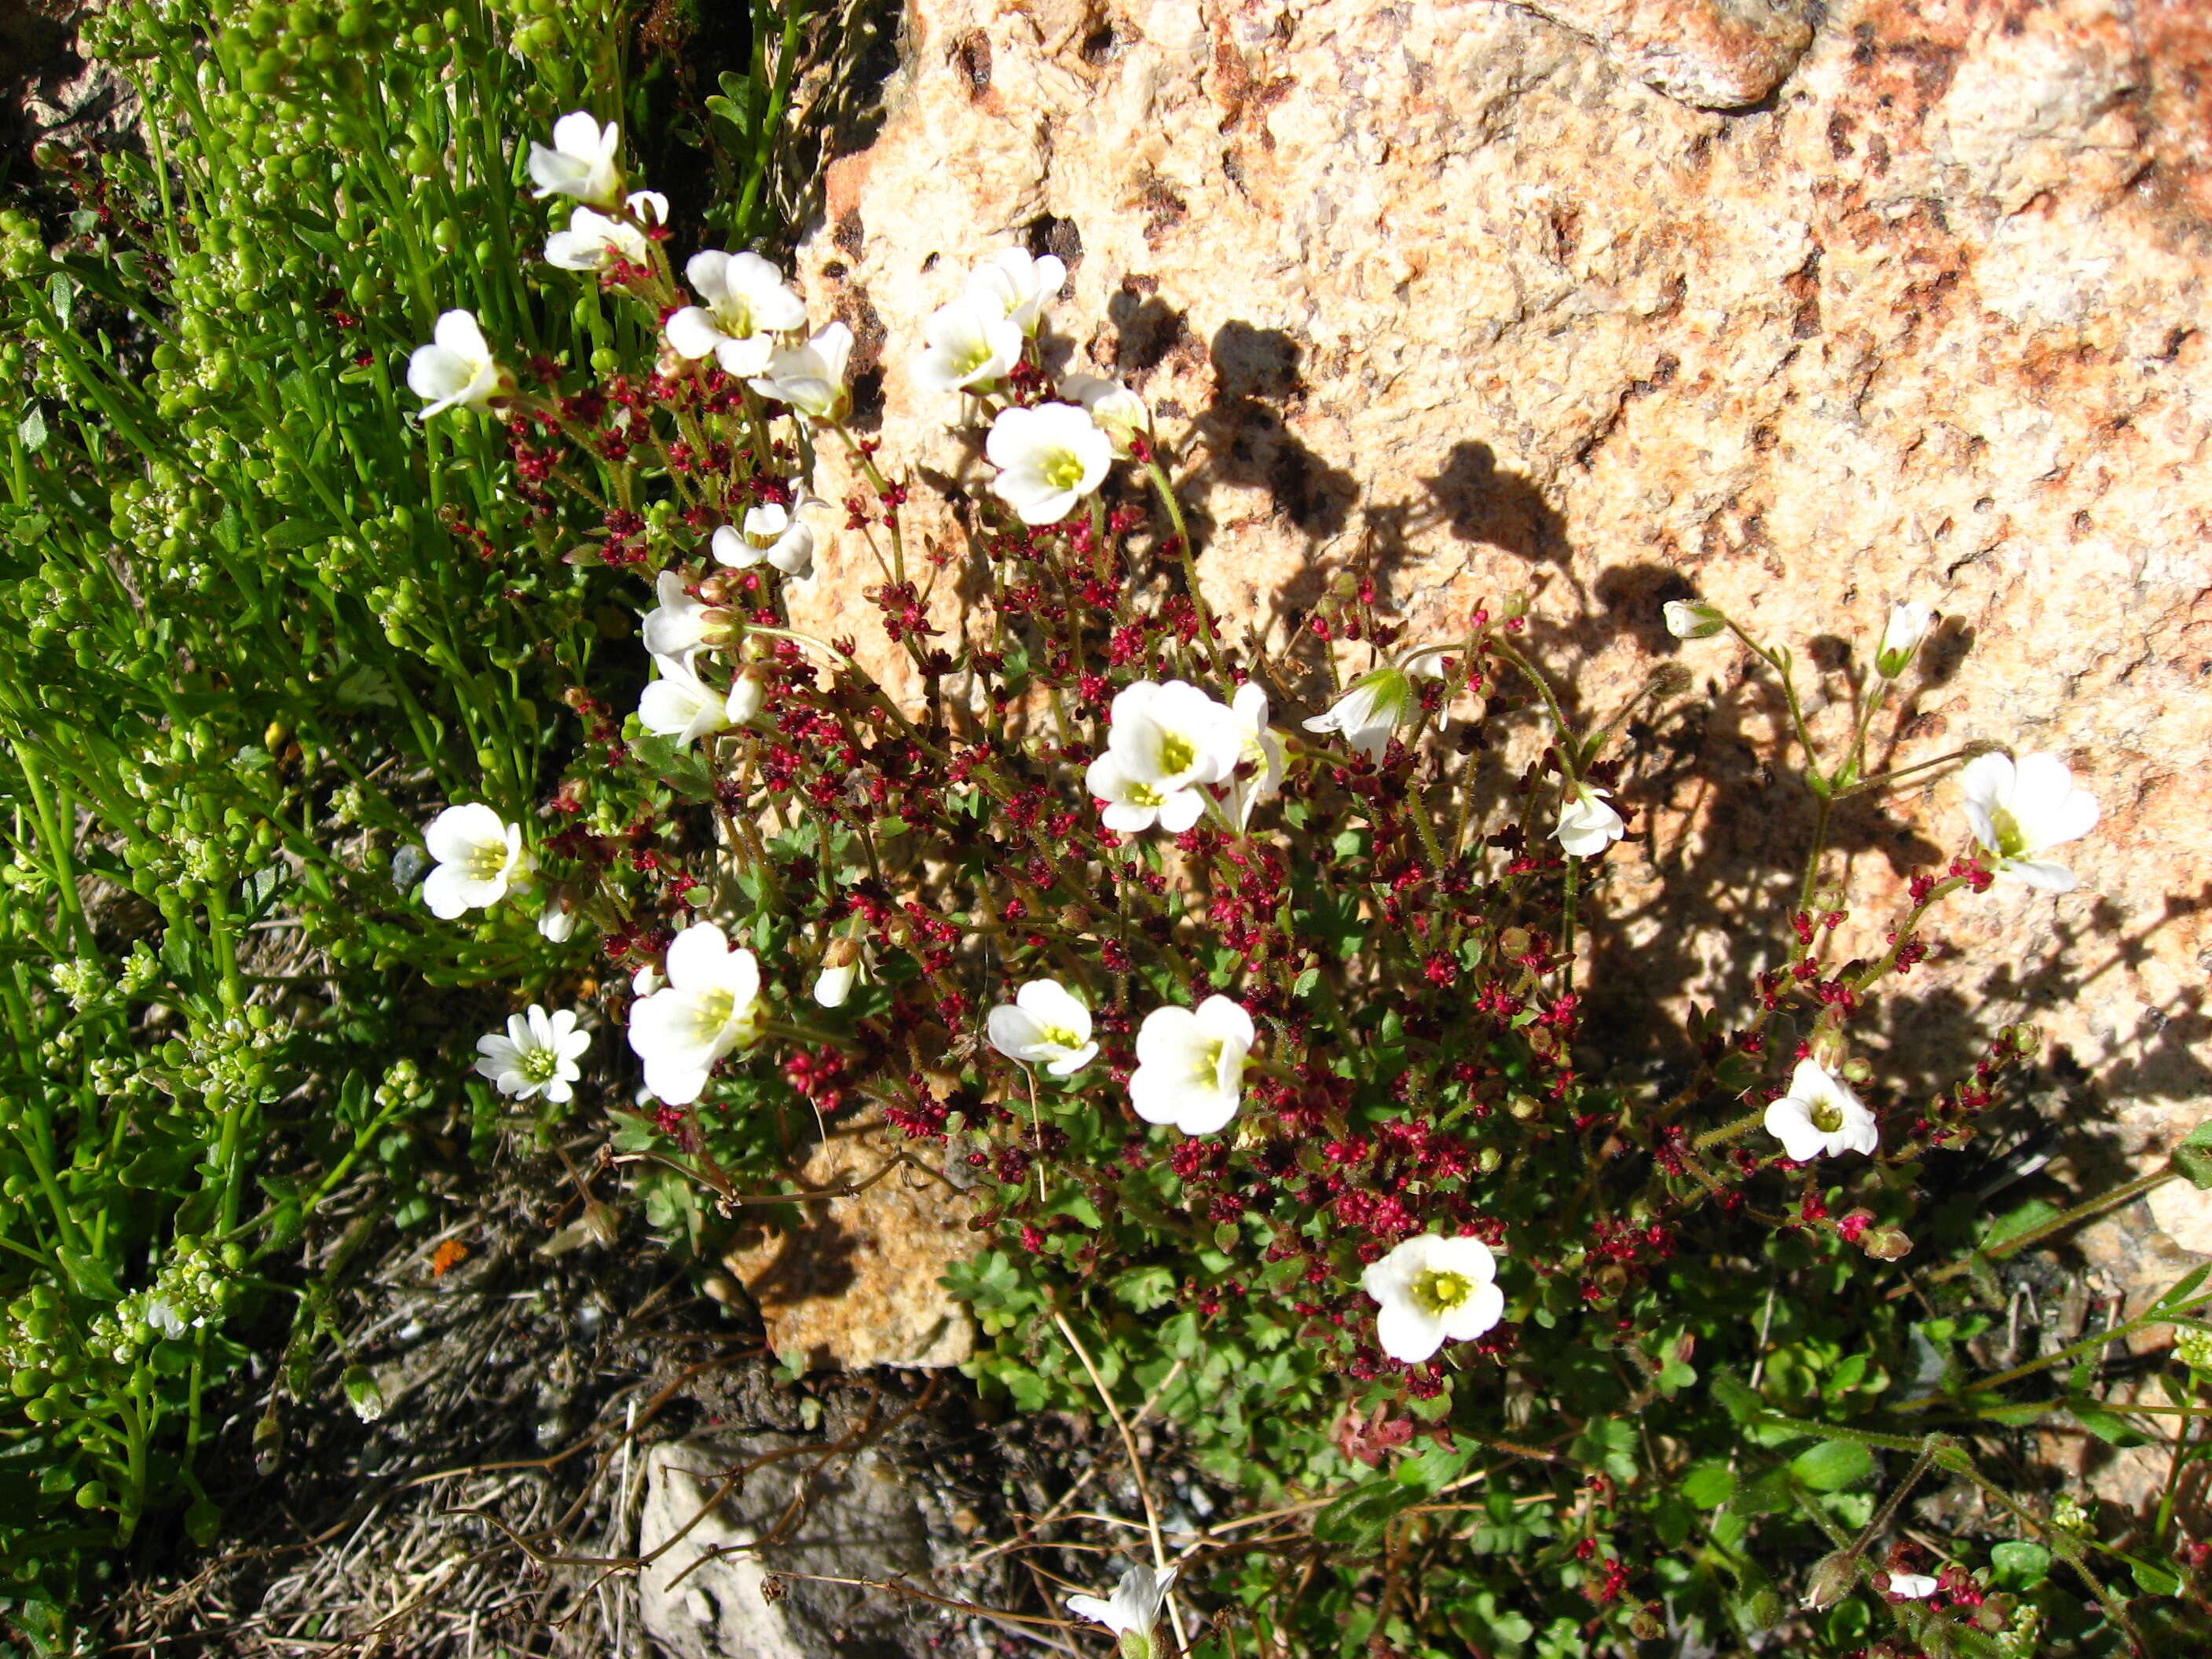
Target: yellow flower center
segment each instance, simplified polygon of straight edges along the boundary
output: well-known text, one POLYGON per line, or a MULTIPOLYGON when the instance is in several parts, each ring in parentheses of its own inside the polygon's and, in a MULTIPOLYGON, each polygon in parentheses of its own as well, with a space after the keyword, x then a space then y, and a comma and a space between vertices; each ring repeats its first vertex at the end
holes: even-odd
POLYGON ((501 876, 506 869, 508 858, 508 848, 503 842, 480 844, 470 849, 462 861, 464 871, 471 880, 491 881, 501 876))
POLYGON ((2025 833, 2011 811, 2004 808, 1992 809, 1990 816, 1996 839, 1996 849, 2001 858, 2010 859, 2022 856, 2030 850, 2025 833))
POLYGON ((1474 1282, 1463 1274, 1449 1270, 1430 1269, 1417 1275, 1411 1285, 1411 1297, 1417 1305, 1434 1316, 1462 1305, 1475 1291, 1474 1282))
POLYGON ((749 338, 758 332, 750 301, 742 295, 732 295, 717 302, 713 307, 713 313, 724 334, 732 338, 749 338))
POLYGON ((1079 489, 1082 483, 1084 468, 1081 458, 1071 449, 1062 449, 1048 454, 1040 463, 1039 476, 1055 489, 1071 490, 1079 489))
POLYGON ((693 1013, 693 1041, 700 1046, 712 1046, 734 1011, 734 996, 725 988, 696 994, 693 1013))
POLYGON ((1039 1033, 1042 1044, 1068 1050, 1073 1050, 1082 1047, 1082 1042, 1073 1031, 1065 1028, 1054 1026, 1043 1026, 1039 1033))
POLYGON ((1162 733, 1158 752, 1159 766, 1164 772, 1171 775, 1180 774, 1188 769, 1196 758, 1196 747, 1186 736, 1173 732, 1162 733))
POLYGON ((1165 798, 1164 793, 1146 783, 1132 780, 1127 785, 1129 804, 1144 808, 1157 808, 1164 803, 1165 798))
POLYGON ((1822 1099, 1812 1104, 1808 1109, 1808 1118, 1813 1126, 1824 1133, 1834 1133, 1844 1126, 1844 1114, 1839 1105, 1828 1099, 1822 1099))
POLYGON ((1199 1045, 1194 1053, 1192 1062, 1192 1081, 1195 1085, 1209 1089, 1218 1087, 1219 1083, 1219 1064, 1224 1044, 1218 1040, 1199 1045))

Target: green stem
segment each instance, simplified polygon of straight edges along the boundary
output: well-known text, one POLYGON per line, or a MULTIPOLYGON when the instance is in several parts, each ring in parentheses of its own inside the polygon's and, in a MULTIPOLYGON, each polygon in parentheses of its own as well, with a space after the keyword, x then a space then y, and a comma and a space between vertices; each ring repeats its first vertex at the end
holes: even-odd
MULTIPOLYGON (((1976 1394, 1995 1389, 2036 1373, 2066 1364, 2148 1327, 2161 1324, 2212 1303, 2212 1292, 2170 1310, 2157 1304, 2136 1318, 2078 1341, 2053 1354, 2010 1369, 1976 1382, 1966 1393, 1976 1394)), ((1901 1414, 1957 1402, 1955 1395, 1935 1395, 1908 1401, 1892 1408, 1901 1414)))
POLYGON ((1146 459, 1142 465, 1168 515, 1178 548, 1179 559, 1187 590, 1198 621, 1200 639, 1216 674, 1226 686, 1231 674, 1215 634, 1214 624, 1200 589, 1192 540, 1182 510, 1168 476, 1157 461, 1146 459))
POLYGON ((1693 1144, 1694 1150, 1703 1151, 1712 1146, 1727 1145, 1739 1139, 1763 1123, 1765 1109, 1763 1106, 1726 1125, 1711 1130, 1698 1137, 1693 1144))
POLYGON ((1974 1261, 1994 1261, 2027 1248, 2076 1224, 2131 1200, 2177 1177, 2179 1172, 2169 1168, 2154 1171, 2075 1206, 2045 1223, 1930 1273, 1921 1280, 1923 1286, 1943 1283, 1970 1271, 1974 1261))

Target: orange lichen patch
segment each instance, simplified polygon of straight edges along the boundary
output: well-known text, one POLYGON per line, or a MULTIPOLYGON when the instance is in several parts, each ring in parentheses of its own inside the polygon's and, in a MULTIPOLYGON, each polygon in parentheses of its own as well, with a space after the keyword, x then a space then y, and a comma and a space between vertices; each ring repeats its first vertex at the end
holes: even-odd
POLYGON ((442 1241, 434 1253, 431 1261, 431 1273, 434 1278, 442 1277, 467 1259, 471 1253, 467 1246, 458 1238, 442 1241))

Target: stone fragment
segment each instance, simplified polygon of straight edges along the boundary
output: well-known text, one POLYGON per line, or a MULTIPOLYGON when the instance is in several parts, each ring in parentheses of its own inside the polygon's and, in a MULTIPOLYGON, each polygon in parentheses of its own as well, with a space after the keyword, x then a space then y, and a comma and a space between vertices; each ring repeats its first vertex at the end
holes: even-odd
MULTIPOLYGON (((1931 956, 1855 1030, 1897 1110, 1954 1081, 2002 1023, 2027 1018, 2087 1074, 2082 1111, 2149 1168, 2212 1099, 2212 822, 2201 809, 2212 711, 2212 359, 2202 318, 2212 280, 2212 25, 2202 6, 2098 0, 1849 0, 1832 6, 1788 76, 1744 113, 1720 115, 1653 91, 1634 66, 1628 26, 1692 7, 1546 3, 1570 28, 1491 0, 1115 0, 1037 8, 1000 0, 915 0, 880 134, 830 169, 823 219, 799 250, 799 282, 817 317, 846 315, 871 345, 863 420, 913 480, 908 556, 938 628, 975 627, 961 520, 988 476, 955 399, 921 394, 905 367, 928 311, 957 294, 965 267, 1012 241, 1059 252, 1072 274, 1054 314, 1066 368, 1122 376, 1156 410, 1199 520, 1204 592, 1231 629, 1287 641, 1332 573, 1363 562, 1417 640, 1455 635, 1478 602, 1531 592, 1531 639, 1584 717, 1602 719, 1669 657, 1698 677, 1686 715, 1632 738, 1619 799, 1632 832, 1604 865, 1589 985, 1611 1019, 1699 1003, 1741 1007, 1791 902, 1809 804, 1760 768, 1780 733, 1772 687, 1728 642, 1677 643, 1660 620, 1665 600, 1701 593, 1809 660, 1875 637, 1892 602, 1926 600, 1942 621, 1878 732, 1881 754, 1927 759, 1977 738, 2061 755, 2105 805, 2095 834, 2066 850, 2083 890, 2055 898, 2004 886, 1930 920, 1931 956)), ((1842 815, 1835 867, 1856 900, 1826 959, 1880 952, 1911 880, 1965 849, 1955 781, 1942 777, 1842 815)), ((817 631, 844 635, 879 574, 858 532, 842 532, 804 608, 817 631)), ((2159 1225, 2202 1249, 2212 1244, 2208 1195, 2175 1185, 2157 1196, 2159 1225)), ((1791 10, 1714 3, 1699 38, 1747 40, 1791 10)), ((1812 698, 1815 733, 1831 741, 1853 718, 1852 687, 1836 674, 1812 698)), ((1312 684, 1275 715, 1286 727, 1319 707, 1312 684)), ((823 494, 857 494, 832 457, 823 494)), ((896 686, 908 669, 886 653, 871 660, 896 686)))
POLYGON ((739 1235, 724 1264, 746 1287, 762 1313, 771 1349, 778 1354, 802 1353, 812 1368, 878 1365, 938 1367, 958 1364, 974 1350, 974 1327, 968 1313, 938 1282, 948 1267, 969 1255, 975 1239, 965 1224, 975 1212, 972 1200, 933 1172, 903 1164, 873 1180, 906 1143, 896 1133, 873 1127, 817 1145, 798 1177, 803 1189, 820 1191, 872 1182, 858 1195, 805 1204, 798 1230, 781 1234, 757 1225, 739 1235))
POLYGON ((647 1489, 640 1521, 639 1554, 653 1559, 639 1577, 641 1617, 647 1632, 680 1659, 815 1659, 827 1654, 921 1655, 929 1651, 927 1620, 893 1593, 779 1574, 876 1581, 928 1571, 929 1535, 918 1496, 894 1465, 874 1449, 825 1460, 817 1449, 786 1437, 763 1436, 662 1443, 647 1453, 647 1489), (734 1489, 722 1491, 729 1474, 770 1454, 786 1454, 754 1469, 734 1489))

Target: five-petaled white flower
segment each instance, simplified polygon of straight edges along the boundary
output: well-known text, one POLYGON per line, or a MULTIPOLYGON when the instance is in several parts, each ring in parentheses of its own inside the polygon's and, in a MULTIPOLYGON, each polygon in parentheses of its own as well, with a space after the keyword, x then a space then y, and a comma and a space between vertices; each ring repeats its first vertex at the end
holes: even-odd
POLYGON ((1098 1046, 1091 1038, 1091 1018, 1089 1009, 1054 980, 1036 980, 1020 986, 1012 1004, 995 1006, 987 1018, 986 1030, 989 1042, 1000 1054, 1026 1066, 1042 1065, 1054 1077, 1067 1078, 1083 1067, 1095 1056, 1098 1046))
POLYGON ((1108 438, 1117 459, 1128 457, 1136 441, 1151 437, 1150 410, 1140 398, 1117 380, 1072 373, 1062 379, 1060 389, 1063 398, 1079 404, 1108 438))
POLYGON ((808 420, 835 421, 841 418, 846 395, 846 376, 854 339, 850 328, 842 321, 832 321, 801 345, 775 351, 762 374, 749 380, 750 388, 761 396, 784 404, 808 420))
MULTIPOLYGON (((580 271, 603 270, 617 257, 634 264, 645 264, 649 256, 649 239, 637 224, 604 214, 589 206, 580 205, 572 211, 567 229, 549 234, 544 254, 549 263, 558 268, 580 271)), ((659 193, 647 191, 630 193, 624 203, 632 216, 648 224, 665 224, 668 213, 667 199, 659 193)))
POLYGON ((984 389, 1003 380, 1021 358, 1024 336, 1019 326, 988 308, 963 299, 942 306, 926 320, 923 330, 927 348, 911 361, 911 376, 922 389, 939 392, 984 389))
POLYGON ((1304 721, 1304 729, 1316 733, 1340 732, 1349 745, 1372 761, 1380 758, 1395 728, 1410 714, 1417 701, 1412 680, 1414 676, 1437 678, 1443 674, 1443 654, 1451 647, 1419 647, 1355 680, 1325 713, 1304 721))
POLYGON ((2099 820, 2099 807, 2093 795, 2075 786, 2069 769, 2053 754, 2038 752, 2014 760, 1995 752, 1972 759, 1961 774, 1965 810, 1977 841, 1991 858, 1991 872, 2053 893, 2072 891, 2079 884, 2070 868, 2040 858, 2048 848, 2086 835, 2099 820))
POLYGON ((715 691, 699 678, 690 653, 676 656, 654 655, 652 660, 659 676, 643 689, 638 709, 639 724, 649 733, 675 738, 678 748, 685 747, 700 738, 717 733, 747 716, 732 714, 732 696, 715 691))
POLYGON ((1221 994, 1209 996, 1194 1010, 1170 1005, 1152 1011, 1140 1026, 1136 1044, 1137 1067, 1129 1082, 1132 1105, 1140 1118, 1151 1123, 1171 1124, 1189 1136, 1219 1131, 1235 1116, 1240 1103, 1242 1076, 1256 1034, 1251 1016, 1241 1005, 1221 994))
POLYGON ((473 313, 465 308, 444 312, 434 324, 433 342, 416 349, 410 356, 407 375, 409 388, 427 403, 421 414, 425 420, 458 405, 481 408, 512 390, 512 380, 495 359, 473 313))
POLYGON ((811 574, 816 540, 814 531, 797 513, 811 504, 811 498, 801 497, 791 508, 772 501, 749 507, 739 526, 718 527, 710 544, 714 558, 725 566, 743 569, 765 561, 789 576, 802 579, 811 574))
POLYGON ((1580 859, 1597 856, 1624 833, 1625 821, 1607 802, 1610 791, 1579 781, 1564 796, 1553 834, 1565 853, 1580 859))
POLYGON ((1473 1237, 1428 1234, 1406 1239, 1364 1270, 1362 1286, 1378 1304, 1376 1337, 1386 1355, 1406 1364, 1426 1362, 1445 1341, 1463 1341, 1480 1336, 1497 1324, 1503 1316, 1504 1298, 1494 1283, 1496 1266, 1492 1250, 1473 1237))
POLYGON ((1060 402, 1031 407, 1012 406, 997 415, 986 441, 986 456, 999 471, 990 487, 1025 523, 1037 526, 1059 522, 1103 482, 1114 458, 1111 441, 1081 407, 1060 402))
POLYGON ((619 126, 611 122, 603 128, 589 112, 578 111, 559 118, 554 125, 550 149, 532 141, 527 163, 537 198, 562 195, 599 208, 611 208, 619 198, 620 179, 615 158, 619 139, 619 126))
POLYGON ((1905 673, 1935 619, 1932 607, 1922 601, 1905 601, 1893 606, 1875 653, 1877 672, 1885 679, 1893 679, 1905 673))
POLYGON ((1079 1594, 1066 1597, 1066 1605, 1078 1617, 1100 1624, 1115 1632, 1123 1659, 1153 1659, 1155 1629, 1178 1570, 1173 1566, 1156 1574, 1152 1568, 1139 1563, 1130 1567, 1121 1577, 1109 1600, 1079 1594))
POLYGON ((1247 830, 1254 807, 1279 795, 1285 769, 1285 747, 1268 726, 1269 705, 1266 692, 1255 683, 1241 684, 1232 697, 1231 708, 1243 735, 1240 761, 1254 768, 1249 774, 1240 773, 1230 781, 1231 809, 1239 830, 1247 830))
POLYGON ((689 593, 682 579, 673 571, 662 571, 656 578, 657 606, 642 616, 642 635, 647 652, 656 656, 683 656, 702 648, 714 649, 726 643, 732 633, 731 612, 726 608, 711 605, 689 593))
MULTIPOLYGON (((1109 709, 1109 748, 1142 776, 1170 792, 1191 784, 1216 783, 1228 777, 1244 757, 1253 727, 1245 717, 1186 681, 1174 680, 1162 684, 1139 680, 1118 692, 1109 709)), ((1264 720, 1264 694, 1258 708, 1264 720)))
POLYGON ((804 303, 785 283, 776 266, 756 253, 706 250, 693 256, 685 267, 686 279, 705 303, 678 309, 666 319, 665 332, 669 345, 682 357, 696 360, 713 355, 725 373, 741 377, 757 375, 768 368, 777 347, 774 336, 802 328, 806 321, 804 303))
POLYGON ((1035 336, 1042 324, 1043 309, 1057 295, 1067 277, 1066 264, 1055 256, 1034 257, 1024 248, 1010 246, 973 270, 967 283, 963 298, 979 313, 1000 316, 1028 336, 1035 336))
POLYGON ((422 897, 434 916, 452 921, 471 908, 489 908, 514 887, 526 886, 536 865, 523 846, 520 825, 507 823, 490 806, 477 803, 448 806, 426 828, 424 844, 436 865, 422 884, 422 897))
POLYGON ((554 1103, 568 1103, 581 1073, 575 1062, 590 1045, 590 1034, 577 1029, 577 1015, 565 1009, 549 1015, 540 1005, 532 1004, 525 1013, 509 1017, 505 1035, 490 1034, 478 1038, 476 1047, 481 1057, 473 1069, 493 1082, 501 1094, 526 1100, 540 1094, 554 1103))
POLYGON ((1144 680, 1118 693, 1111 708, 1108 750, 1089 767, 1085 784, 1094 797, 1107 804, 1102 817, 1106 827, 1127 834, 1140 833, 1157 824, 1176 835, 1194 824, 1206 804, 1200 787, 1231 778, 1255 736, 1245 718, 1185 681, 1158 684, 1144 680))
POLYGON ((721 1058, 757 1033, 759 966, 750 949, 731 948, 720 927, 702 921, 684 928, 667 949, 664 984, 634 1004, 629 1023, 629 1044, 644 1062, 645 1083, 653 1094, 671 1105, 690 1104, 704 1090, 710 1070, 721 1058))
POLYGON ((1665 624, 1670 635, 1682 640, 1701 640, 1717 635, 1727 627, 1724 615, 1716 607, 1701 601, 1668 601, 1662 608, 1665 624))
POLYGON ((1794 1162, 1802 1163, 1852 1150, 1869 1156, 1879 1149, 1880 1133, 1876 1121, 1847 1085, 1813 1059, 1800 1060, 1793 1073, 1789 1093, 1770 1103, 1764 1115, 1765 1129, 1783 1143, 1785 1155, 1794 1162))

